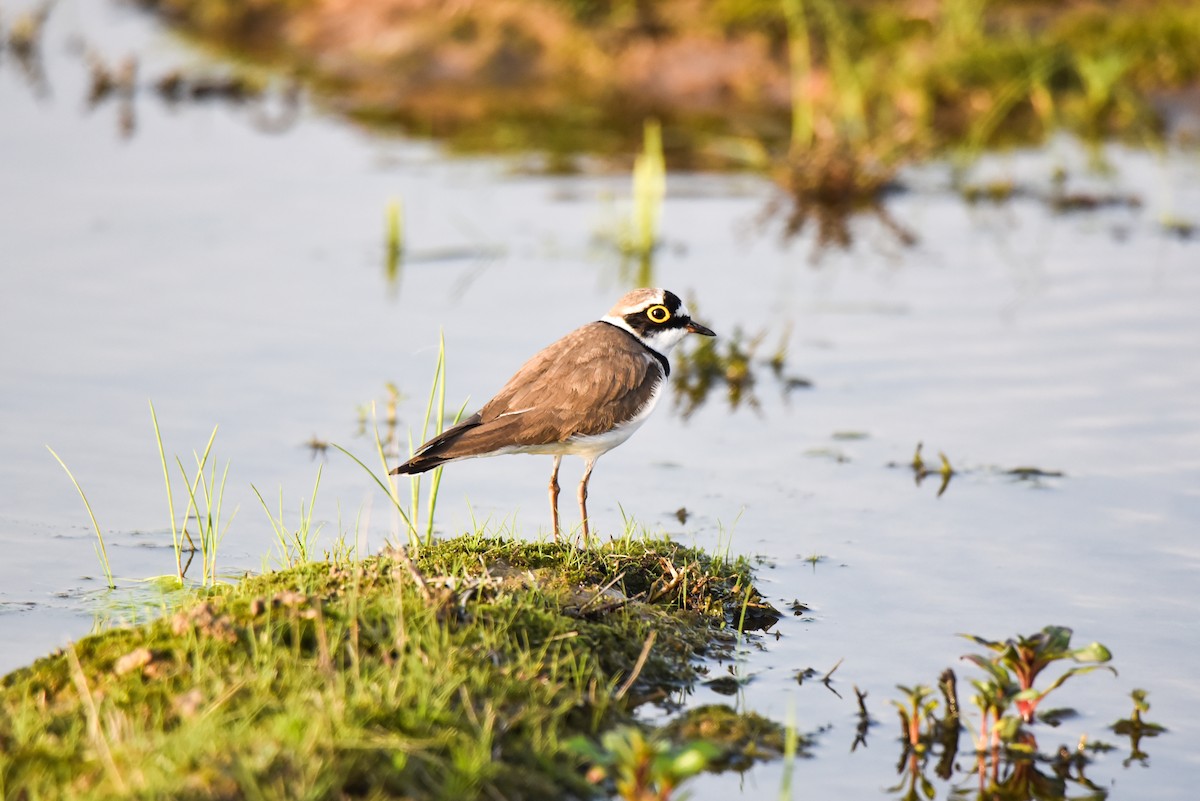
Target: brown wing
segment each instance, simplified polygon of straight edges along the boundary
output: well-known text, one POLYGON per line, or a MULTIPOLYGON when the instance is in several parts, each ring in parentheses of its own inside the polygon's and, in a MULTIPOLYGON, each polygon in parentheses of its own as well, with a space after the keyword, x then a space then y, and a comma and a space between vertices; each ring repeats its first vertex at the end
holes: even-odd
POLYGON ((592 435, 606 432, 634 417, 649 399, 656 384, 664 378, 663 369, 655 357, 630 334, 605 322, 592 322, 572 332, 532 357, 478 413, 422 446, 413 458, 394 472, 422 472, 447 461, 490 454, 508 447, 536 446, 560 442, 576 435, 592 435))

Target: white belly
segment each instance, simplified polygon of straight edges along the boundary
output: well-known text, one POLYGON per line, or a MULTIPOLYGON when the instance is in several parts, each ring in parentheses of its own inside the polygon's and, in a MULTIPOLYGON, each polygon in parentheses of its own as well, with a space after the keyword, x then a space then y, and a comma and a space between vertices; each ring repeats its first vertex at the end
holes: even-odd
POLYGON ((577 436, 560 443, 523 447, 514 450, 524 453, 559 455, 576 455, 586 458, 595 458, 625 442, 646 420, 656 405, 666 380, 658 382, 653 392, 645 404, 634 417, 615 429, 601 434, 586 436, 577 436))

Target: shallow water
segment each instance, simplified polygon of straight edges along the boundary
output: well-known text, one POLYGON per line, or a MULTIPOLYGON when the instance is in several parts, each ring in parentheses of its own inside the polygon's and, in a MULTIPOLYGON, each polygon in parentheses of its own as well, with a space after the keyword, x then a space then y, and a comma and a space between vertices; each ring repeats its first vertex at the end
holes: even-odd
MULTIPOLYGON (((1039 152, 990 157, 975 172, 1047 188, 1053 168, 1067 166, 1074 186, 1139 194, 1144 206, 1056 216, 1032 196, 999 206, 963 204, 942 165, 914 171, 887 208, 919 241, 907 249, 877 220, 858 220, 852 249, 814 254, 811 231, 782 244, 777 221, 761 220, 773 189, 755 177, 671 176, 656 281, 693 300, 696 316, 724 336, 764 334, 759 361, 786 342, 786 374, 811 379, 815 387, 786 393, 764 364, 757 366, 756 407, 731 410, 718 391, 688 420, 665 403, 630 442, 598 462, 589 507, 600 535, 621 531, 623 513, 685 541, 765 557, 761 583, 781 608, 796 598, 813 611, 784 621, 734 667, 752 678, 735 701, 818 734, 813 758, 796 765, 795 796, 874 798, 898 782, 894 684, 934 683, 943 667, 954 666, 967 697, 964 631, 999 639, 1058 623, 1111 648, 1120 677, 1100 673, 1071 680, 1047 702, 1083 712, 1041 741, 1074 745, 1081 734, 1123 745, 1105 726, 1129 713, 1128 691, 1142 686, 1168 735, 1144 743, 1151 766, 1122 767, 1122 750, 1100 756, 1087 775, 1117 798, 1175 799, 1195 796, 1200 686, 1192 666, 1200 590, 1200 314, 1200 244, 1163 231, 1161 218, 1200 219, 1200 166, 1194 153, 1160 157, 1109 147, 1110 176, 1088 174, 1086 152, 1065 141, 1039 152), (959 472, 940 498, 935 475, 918 486, 905 467, 919 441, 931 465, 943 450, 959 472), (856 723, 852 684, 866 691, 873 726, 866 747, 850 754, 856 723), (1003 471, 1026 465, 1066 475, 1021 482, 1003 471), (841 660, 831 684, 794 681, 796 670, 827 671, 841 660)), ((596 241, 619 213, 625 178, 526 176, 505 160, 447 158, 431 145, 372 136, 309 107, 285 134, 262 133, 251 108, 218 103, 169 107, 143 91, 132 138, 121 138, 114 102, 88 111, 81 39, 113 61, 134 51, 145 82, 178 65, 221 70, 126 7, 65 1, 52 13, 43 46, 48 92, 34 90, 7 51, 0 63, 0 248, 5 289, 0 295, 0 425, 7 451, 0 467, 0 672, 22 665, 130 606, 103 592, 85 509, 46 444, 69 464, 97 512, 123 592, 154 596, 133 581, 174 569, 161 472, 147 401, 155 402, 168 451, 189 459, 219 424, 215 456, 231 465, 226 504, 240 509, 220 550, 222 571, 259 570, 274 544, 251 484, 295 513, 311 492, 319 462, 303 444, 314 436, 344 445, 374 465, 370 441, 358 434, 358 407, 386 398, 385 381, 402 389, 401 424, 419 426, 440 332, 446 336, 449 405, 482 403, 530 354, 575 326, 599 316, 626 287, 617 256, 596 241), (404 199, 408 253, 397 286, 384 278, 383 209, 391 197, 404 199)), ((477 520, 545 533, 548 457, 509 457, 456 464, 444 472, 438 530, 456 534, 477 520)), ((394 530, 382 495, 361 469, 330 450, 317 503, 326 548, 340 531, 372 551, 394 530)), ((779 795, 781 765, 696 782, 696 799, 779 795)), ((702 686, 691 701, 730 701, 702 686)), ((573 485, 580 464, 567 460, 562 484, 573 485)), ((576 518, 564 491, 564 519, 576 518)))

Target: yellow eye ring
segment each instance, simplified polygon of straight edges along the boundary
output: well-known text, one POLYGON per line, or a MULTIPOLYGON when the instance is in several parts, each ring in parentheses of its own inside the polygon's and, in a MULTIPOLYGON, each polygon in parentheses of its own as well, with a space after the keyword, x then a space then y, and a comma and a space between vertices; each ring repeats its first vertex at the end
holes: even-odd
POLYGON ((655 305, 648 308, 646 312, 647 318, 652 322, 658 324, 665 323, 671 316, 670 312, 664 305, 655 305))

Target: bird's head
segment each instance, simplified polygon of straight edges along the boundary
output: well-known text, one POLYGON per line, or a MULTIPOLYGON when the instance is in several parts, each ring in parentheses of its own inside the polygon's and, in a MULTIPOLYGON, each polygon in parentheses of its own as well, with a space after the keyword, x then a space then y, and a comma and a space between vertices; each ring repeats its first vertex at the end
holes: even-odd
POLYGON ((706 336, 716 336, 712 330, 692 319, 688 310, 679 297, 672 292, 659 288, 644 288, 633 290, 622 297, 601 320, 626 329, 653 350, 666 356, 689 332, 706 336))

